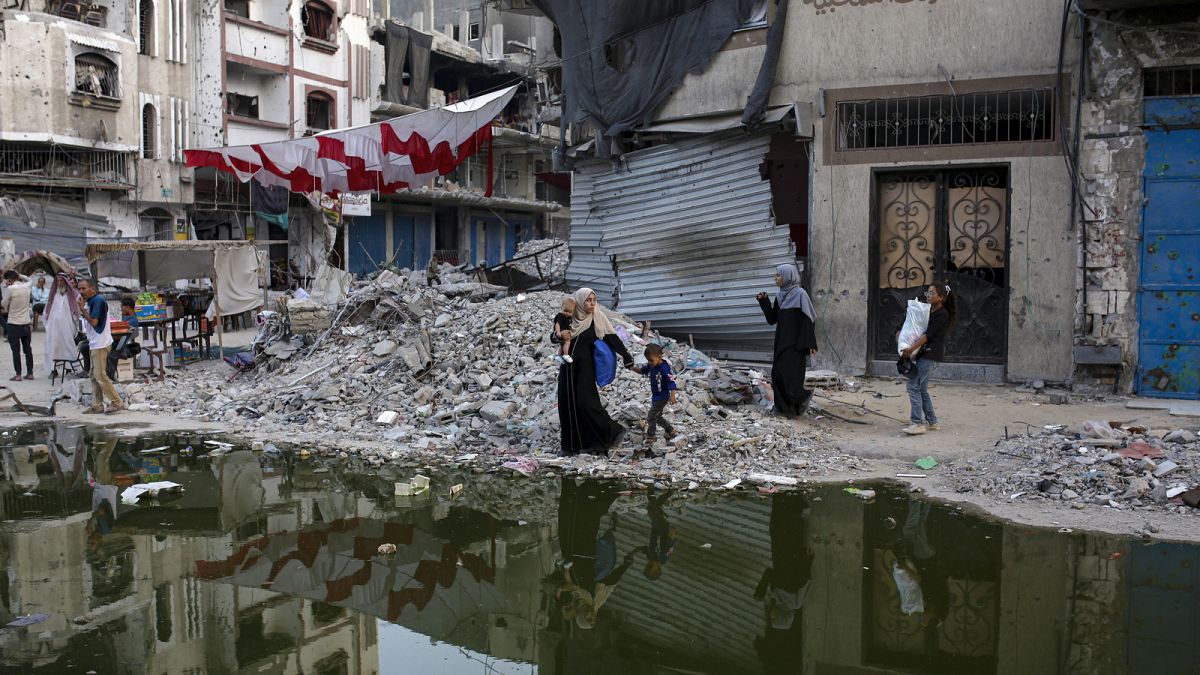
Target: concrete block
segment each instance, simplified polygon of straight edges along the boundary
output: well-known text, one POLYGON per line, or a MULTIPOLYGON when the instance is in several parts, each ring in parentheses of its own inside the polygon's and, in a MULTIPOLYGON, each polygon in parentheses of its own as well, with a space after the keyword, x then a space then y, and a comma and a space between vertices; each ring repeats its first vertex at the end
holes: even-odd
POLYGON ((485 419, 491 422, 500 422, 509 419, 518 408, 516 403, 509 401, 492 401, 483 405, 479 411, 480 415, 485 419))

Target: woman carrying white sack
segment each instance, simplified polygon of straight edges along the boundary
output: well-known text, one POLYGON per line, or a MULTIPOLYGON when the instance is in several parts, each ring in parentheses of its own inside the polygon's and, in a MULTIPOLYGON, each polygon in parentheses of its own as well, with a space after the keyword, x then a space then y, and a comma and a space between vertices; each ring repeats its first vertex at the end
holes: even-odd
POLYGON ((48 375, 53 371, 55 361, 76 361, 80 356, 75 339, 80 327, 79 293, 65 273, 59 273, 51 290, 43 314, 43 322, 45 330, 45 367, 48 375))

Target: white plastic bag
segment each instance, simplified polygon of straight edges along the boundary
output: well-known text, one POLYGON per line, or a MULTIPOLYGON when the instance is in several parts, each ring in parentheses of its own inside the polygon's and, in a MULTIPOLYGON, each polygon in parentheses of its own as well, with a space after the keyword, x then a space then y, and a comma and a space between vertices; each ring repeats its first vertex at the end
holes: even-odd
POLYGON ((923 592, 920 585, 910 571, 893 562, 892 575, 898 591, 902 614, 909 615, 924 612, 924 605, 923 592))
POLYGON ((898 337, 898 354, 908 348, 926 332, 929 318, 930 305, 911 298, 907 304, 906 318, 898 337))

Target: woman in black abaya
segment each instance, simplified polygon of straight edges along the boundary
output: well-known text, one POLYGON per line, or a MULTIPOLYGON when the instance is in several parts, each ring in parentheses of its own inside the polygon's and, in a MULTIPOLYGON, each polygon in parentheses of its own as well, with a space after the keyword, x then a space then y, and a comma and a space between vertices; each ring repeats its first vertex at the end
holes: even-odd
MULTIPOLYGON (((625 435, 626 429, 612 420, 604 409, 597 388, 594 359, 595 341, 601 338, 623 362, 626 368, 631 367, 634 362, 603 310, 597 305, 595 292, 588 288, 583 288, 575 293, 576 307, 569 334, 571 363, 560 365, 558 388, 558 402, 563 454, 576 454, 580 452, 599 454, 617 446, 625 435)), ((552 336, 552 340, 559 341, 558 336, 552 336)))
POLYGON ((813 308, 808 294, 800 285, 800 276, 795 264, 782 264, 777 267, 775 281, 780 290, 773 304, 765 293, 758 293, 757 299, 769 324, 776 326, 772 375, 772 384, 776 411, 788 417, 798 416, 807 409, 812 393, 804 387, 808 356, 817 351, 813 308))

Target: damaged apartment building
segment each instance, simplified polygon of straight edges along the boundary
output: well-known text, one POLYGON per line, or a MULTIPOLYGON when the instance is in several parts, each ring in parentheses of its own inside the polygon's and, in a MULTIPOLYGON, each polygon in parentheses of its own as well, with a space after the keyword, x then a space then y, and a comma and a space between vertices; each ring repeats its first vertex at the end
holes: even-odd
POLYGON ((1185 263, 1183 241, 1198 234, 1195 212, 1179 211, 1188 231, 1163 230, 1179 259, 1138 269, 1136 247, 1143 218, 1141 180, 1155 180, 1195 197, 1195 141, 1196 89, 1196 3, 1021 0, 970 2, 799 0, 673 3, 669 6, 614 0, 579 6, 564 0, 509 0, 500 6, 541 12, 556 24, 565 58, 546 70, 562 82, 564 135, 557 168, 572 171, 570 284, 596 287, 603 302, 725 356, 764 357, 773 336, 753 298, 772 289, 775 264, 798 262, 815 305, 819 350, 814 364, 847 373, 895 374, 895 341, 908 301, 939 279, 952 287, 960 309, 938 377, 986 382, 1104 382, 1148 394, 1197 395, 1195 325, 1139 297, 1174 289, 1195 313, 1194 257, 1185 263), (1192 371, 1153 379, 1146 343, 1192 371), (1166 30, 1121 27, 1120 5, 1143 8, 1127 22, 1166 21, 1166 30), (1156 156, 1155 133, 1170 134, 1170 160, 1156 156), (1165 34, 1182 23, 1192 33, 1172 39, 1165 34), (1164 330, 1147 324, 1152 313, 1164 330))
POLYGON ((455 170, 428 187, 405 189, 372 202, 370 214, 348 220, 346 246, 347 271, 366 275, 388 261, 399 267, 422 268, 433 259, 443 262, 488 267, 513 259, 518 243, 548 235, 558 223, 565 230, 568 177, 551 173, 550 154, 559 137, 558 128, 539 120, 539 113, 549 104, 549 89, 537 80, 538 67, 554 58, 551 24, 545 18, 507 13, 472 2, 395 2, 386 9, 391 15, 377 25, 372 38, 383 47, 384 66, 374 114, 381 119, 454 103, 514 85, 520 88, 493 125, 492 141, 455 170))
POLYGON ((32 249, 49 249, 82 266, 84 245, 88 238, 118 237, 171 238, 186 232, 193 187, 182 154, 191 133, 193 52, 187 4, 182 0, 97 0, 88 3, 65 0, 26 0, 8 3, 0 12, 0 241, 10 255, 32 249))

